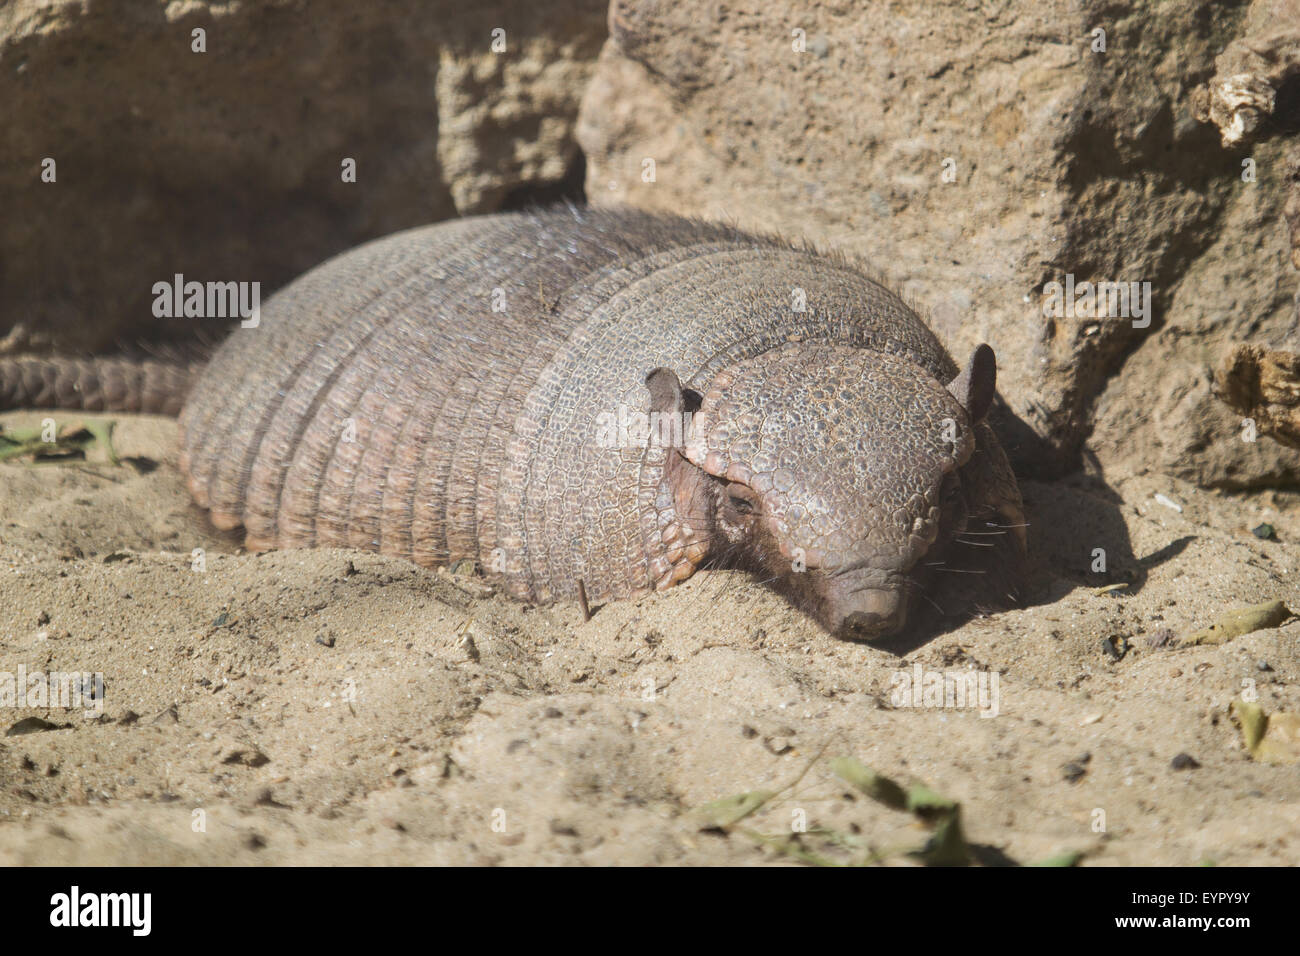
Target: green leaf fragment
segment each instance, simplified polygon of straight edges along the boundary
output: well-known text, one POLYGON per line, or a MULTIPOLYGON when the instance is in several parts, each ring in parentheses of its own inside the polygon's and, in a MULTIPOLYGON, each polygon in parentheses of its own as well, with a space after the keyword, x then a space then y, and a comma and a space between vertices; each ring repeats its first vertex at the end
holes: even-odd
POLYGON ((906 809, 925 821, 942 820, 946 814, 958 812, 959 806, 956 802, 937 793, 923 785, 917 784, 907 793, 906 809))
MULTIPOLYGON (((828 761, 831 772, 885 807, 902 812, 909 812, 931 832, 921 847, 897 847, 886 850, 871 849, 862 837, 823 827, 816 827, 803 834, 766 835, 744 827, 736 830, 776 851, 810 865, 823 866, 846 865, 805 845, 807 838, 820 837, 838 848, 854 853, 855 859, 847 865, 868 865, 886 862, 888 858, 905 855, 929 866, 966 866, 977 862, 976 852, 966 840, 962 826, 960 804, 922 784, 916 784, 907 790, 851 757, 841 757, 828 761)), ((758 790, 739 794, 701 806, 694 812, 707 828, 729 829, 784 792, 790 786, 778 791, 758 790)), ((1080 851, 1065 851, 1034 864, 1038 866, 1075 866, 1085 855, 1080 851)))
POLYGON ((705 804, 696 811, 707 827, 726 828, 732 826, 754 813, 775 796, 775 792, 766 790, 756 790, 735 795, 705 804))
POLYGON ((928 865, 968 865, 971 860, 971 851, 964 837, 960 821, 960 807, 958 803, 919 783, 906 792, 897 783, 877 773, 853 758, 832 759, 829 766, 833 772, 876 801, 892 809, 910 812, 933 831, 925 845, 909 853, 928 865))
POLYGON ((934 826, 934 831, 925 845, 911 854, 926 864, 932 866, 965 866, 971 863, 971 852, 963 833, 960 821, 960 807, 953 805, 938 816, 922 817, 925 822, 934 826))
POLYGON ((1027 865, 1034 867, 1074 867, 1086 856, 1085 852, 1072 850, 1065 851, 1027 865))
POLYGON ((118 464, 118 459, 111 438, 115 420, 82 419, 61 424, 56 427, 53 441, 45 441, 46 431, 41 425, 8 430, 0 434, 0 461, 29 457, 33 461, 46 461, 85 456, 86 452, 97 444, 101 447, 108 462, 118 464))
POLYGON ((904 790, 895 782, 880 775, 851 757, 834 758, 830 763, 831 771, 873 799, 893 809, 900 810, 908 809, 908 801, 904 790))
POLYGON ((96 442, 103 448, 109 462, 115 465, 119 463, 112 441, 112 434, 115 424, 114 420, 86 420, 82 425, 93 437, 96 442))

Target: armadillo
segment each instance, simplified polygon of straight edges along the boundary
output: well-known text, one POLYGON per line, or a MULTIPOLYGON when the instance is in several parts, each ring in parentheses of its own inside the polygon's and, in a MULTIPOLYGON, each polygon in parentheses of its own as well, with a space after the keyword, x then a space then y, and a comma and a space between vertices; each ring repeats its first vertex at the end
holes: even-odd
POLYGON ((352 547, 400 556, 429 568, 470 559, 514 598, 537 603, 573 599, 581 587, 592 600, 620 599, 670 587, 706 567, 749 569, 836 635, 872 640, 901 630, 919 593, 934 603, 941 572, 983 557, 991 588, 1015 587, 1025 559, 1024 513, 1015 477, 986 418, 996 388, 994 352, 981 344, 960 369, 914 310, 848 258, 727 225, 630 211, 570 207, 463 219, 405 231, 358 247, 312 269, 269 299, 255 328, 236 329, 203 366, 183 367, 153 360, 0 360, 0 406, 67 406, 179 413, 180 465, 193 496, 220 529, 243 529, 248 548, 352 547))

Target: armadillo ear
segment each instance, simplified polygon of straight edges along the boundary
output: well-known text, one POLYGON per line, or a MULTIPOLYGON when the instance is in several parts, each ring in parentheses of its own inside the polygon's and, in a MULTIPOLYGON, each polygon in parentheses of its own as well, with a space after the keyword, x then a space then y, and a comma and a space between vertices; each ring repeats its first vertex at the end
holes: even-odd
POLYGON ((964 369, 947 387, 965 410, 972 425, 981 422, 986 416, 992 404, 996 389, 996 358, 993 350, 988 344, 979 344, 972 353, 964 369))
POLYGON ((683 411, 683 391, 677 374, 669 368, 659 367, 652 370, 645 378, 645 384, 650 393, 650 412, 674 413, 683 411))

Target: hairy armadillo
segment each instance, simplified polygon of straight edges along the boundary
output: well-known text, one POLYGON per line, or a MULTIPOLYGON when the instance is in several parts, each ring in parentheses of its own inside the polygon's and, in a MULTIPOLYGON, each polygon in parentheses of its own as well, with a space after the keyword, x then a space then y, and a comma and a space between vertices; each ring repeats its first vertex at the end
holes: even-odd
POLYGON ((934 575, 979 555, 997 566, 998 591, 1015 581, 1026 550, 1018 486, 985 416, 994 396, 994 353, 984 344, 960 371, 929 329, 900 299, 843 258, 722 225, 637 212, 570 208, 465 219, 407 231, 359 247, 306 273, 267 302, 257 328, 238 329, 195 374, 151 361, 0 362, 0 403, 175 411, 183 395, 180 463, 194 497, 222 529, 244 528, 249 548, 356 547, 401 556, 428 567, 470 558, 515 598, 536 602, 574 597, 581 581, 592 599, 617 599, 671 586, 705 566, 751 569, 836 634, 872 638, 900 630, 917 592, 930 596, 934 575))

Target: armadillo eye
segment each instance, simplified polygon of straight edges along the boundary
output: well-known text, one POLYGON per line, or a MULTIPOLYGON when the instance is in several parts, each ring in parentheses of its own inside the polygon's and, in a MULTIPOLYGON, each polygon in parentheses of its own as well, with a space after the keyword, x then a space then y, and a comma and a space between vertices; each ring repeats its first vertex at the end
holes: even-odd
POLYGON ((944 520, 958 524, 964 523, 966 508, 960 476, 954 471, 945 477, 940 493, 939 506, 944 520))
POLYGON ((737 512, 743 515, 749 515, 753 513, 753 504, 747 499, 732 493, 729 497, 730 504, 735 508, 737 512))
POLYGON ((955 494, 959 491, 960 485, 960 476, 955 470, 945 475, 943 479, 940 491, 940 500, 946 502, 952 499, 955 494))
POLYGON ((740 483, 732 483, 726 490, 728 504, 738 514, 744 516, 752 515, 756 510, 756 502, 754 494, 748 487, 740 483))

